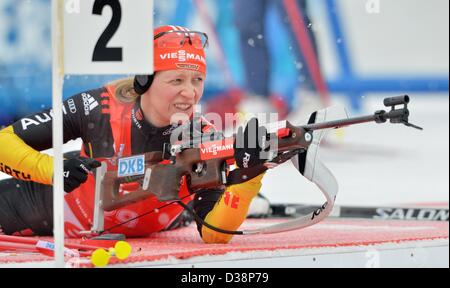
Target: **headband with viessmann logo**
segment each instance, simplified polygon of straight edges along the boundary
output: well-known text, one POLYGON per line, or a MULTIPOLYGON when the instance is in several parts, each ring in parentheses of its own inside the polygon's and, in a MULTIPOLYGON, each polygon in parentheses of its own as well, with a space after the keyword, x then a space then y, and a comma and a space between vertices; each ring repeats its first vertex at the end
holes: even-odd
POLYGON ((155 72, 169 70, 184 69, 197 71, 206 74, 206 62, 205 49, 208 44, 208 37, 204 32, 192 31, 184 27, 167 25, 165 26, 159 27, 154 30, 154 68, 155 72))

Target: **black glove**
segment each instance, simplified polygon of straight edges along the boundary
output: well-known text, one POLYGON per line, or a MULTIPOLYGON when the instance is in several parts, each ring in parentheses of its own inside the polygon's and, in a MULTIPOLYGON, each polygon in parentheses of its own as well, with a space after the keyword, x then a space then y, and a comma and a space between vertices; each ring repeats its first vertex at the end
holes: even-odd
POLYGON ((239 127, 234 144, 234 156, 236 163, 239 168, 249 168, 260 165, 271 159, 266 158, 263 152, 268 152, 270 148, 269 141, 270 139, 267 133, 267 129, 263 126, 259 127, 259 123, 257 118, 253 118, 248 122, 244 132, 242 127, 239 127))
POLYGON ((101 166, 101 163, 96 160, 83 157, 79 157, 70 159, 64 161, 64 189, 67 193, 71 192, 82 184, 86 182, 88 177, 89 172, 96 168, 101 166))

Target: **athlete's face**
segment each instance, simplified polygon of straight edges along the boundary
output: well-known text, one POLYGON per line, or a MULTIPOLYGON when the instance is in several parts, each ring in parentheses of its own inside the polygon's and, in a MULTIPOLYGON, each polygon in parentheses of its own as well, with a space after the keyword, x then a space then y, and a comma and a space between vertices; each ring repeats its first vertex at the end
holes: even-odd
POLYGON ((171 70, 167 71, 156 72, 153 82, 149 90, 143 95, 141 103, 146 119, 155 126, 160 127, 167 126, 182 119, 189 119, 193 113, 194 105, 198 104, 203 94, 205 75, 199 72, 188 70, 171 70))

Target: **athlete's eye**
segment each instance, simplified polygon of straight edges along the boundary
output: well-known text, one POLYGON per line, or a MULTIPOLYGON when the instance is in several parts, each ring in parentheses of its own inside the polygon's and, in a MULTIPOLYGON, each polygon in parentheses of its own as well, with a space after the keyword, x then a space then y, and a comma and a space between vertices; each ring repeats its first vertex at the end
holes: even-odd
POLYGON ((178 78, 171 81, 173 84, 181 84, 183 80, 180 78, 178 78))

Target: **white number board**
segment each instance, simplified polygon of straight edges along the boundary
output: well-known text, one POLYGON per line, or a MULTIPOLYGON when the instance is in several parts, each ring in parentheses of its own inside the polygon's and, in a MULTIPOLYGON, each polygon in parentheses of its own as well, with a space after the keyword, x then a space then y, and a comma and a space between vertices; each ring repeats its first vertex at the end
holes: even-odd
POLYGON ((151 74, 153 70, 153 0, 65 0, 64 15, 64 74, 151 74))

